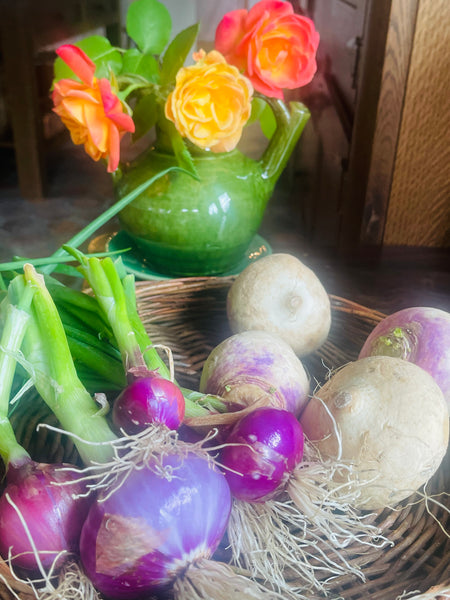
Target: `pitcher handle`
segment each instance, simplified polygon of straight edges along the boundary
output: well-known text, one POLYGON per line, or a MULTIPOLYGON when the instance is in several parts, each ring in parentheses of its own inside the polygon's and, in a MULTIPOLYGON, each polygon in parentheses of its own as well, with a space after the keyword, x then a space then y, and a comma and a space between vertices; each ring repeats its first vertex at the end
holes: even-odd
POLYGON ((283 171, 296 144, 302 133, 304 128, 310 117, 310 111, 303 103, 296 101, 291 101, 287 107, 283 100, 272 98, 266 98, 273 111, 277 125, 276 129, 268 145, 261 158, 262 173, 264 178, 276 181, 283 171))

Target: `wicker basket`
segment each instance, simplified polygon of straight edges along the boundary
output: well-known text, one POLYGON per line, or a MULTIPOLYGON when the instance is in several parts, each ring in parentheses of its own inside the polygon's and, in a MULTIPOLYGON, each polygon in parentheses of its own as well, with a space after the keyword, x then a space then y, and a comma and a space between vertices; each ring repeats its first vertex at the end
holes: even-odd
MULTIPOLYGON (((363 557, 350 546, 347 551, 347 560, 362 568, 366 581, 347 576, 336 579, 329 591, 329 598, 351 600, 366 598, 373 600, 395 600, 401 596, 409 599, 450 598, 450 513, 432 502, 427 508, 423 501, 412 505, 400 505, 399 510, 382 510, 373 518, 394 545, 386 548, 367 550, 363 557)), ((211 349, 230 334, 225 311, 226 295, 233 278, 207 277, 181 279, 153 282, 138 282, 136 286, 140 315, 149 332, 154 343, 162 343, 170 347, 174 357, 177 380, 184 386, 196 389, 202 366, 211 349)), ((332 310, 332 326, 328 340, 318 352, 304 360, 305 366, 313 379, 320 383, 324 381, 328 371, 356 358, 365 338, 384 315, 342 298, 331 296, 332 310)), ((36 423, 45 418, 45 408, 37 406, 30 411, 27 425, 18 431, 18 437, 25 441, 35 459, 73 460, 75 451, 71 442, 49 433, 34 433, 36 423)), ((14 597, 1 581, 6 580, 24 600, 34 597, 30 588, 15 581, 4 564, 0 569, 0 599, 10 600, 14 597)), ((450 457, 448 453, 446 458, 429 486, 428 493, 450 492, 450 457)), ((439 499, 448 505, 448 498, 444 496, 439 499)))

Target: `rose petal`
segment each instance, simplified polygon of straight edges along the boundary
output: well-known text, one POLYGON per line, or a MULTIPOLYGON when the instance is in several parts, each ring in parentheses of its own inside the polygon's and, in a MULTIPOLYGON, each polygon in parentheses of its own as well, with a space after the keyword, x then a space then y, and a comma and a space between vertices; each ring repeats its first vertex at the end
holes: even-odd
POLYGON ((247 14, 247 9, 239 9, 237 10, 231 11, 224 16, 217 26, 215 36, 215 47, 219 52, 225 56, 234 51, 234 49, 245 34, 245 29, 244 27, 247 14))
POLYGON ((111 124, 109 134, 109 157, 107 171, 111 173, 117 170, 120 158, 120 137, 118 129, 111 124))
POLYGON ((85 52, 76 46, 71 44, 63 44, 56 51, 57 55, 72 69, 76 76, 80 78, 82 82, 89 86, 92 86, 96 67, 94 62, 89 58, 85 52))

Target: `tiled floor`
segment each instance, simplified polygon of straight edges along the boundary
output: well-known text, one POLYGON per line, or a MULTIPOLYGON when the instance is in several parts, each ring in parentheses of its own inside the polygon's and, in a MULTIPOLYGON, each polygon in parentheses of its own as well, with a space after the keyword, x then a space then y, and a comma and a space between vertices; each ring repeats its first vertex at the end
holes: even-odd
MULTIPOLYGON (((48 157, 48 193, 46 198, 32 201, 23 199, 18 190, 13 156, 10 151, 1 150, 0 171, 0 262, 10 261, 15 256, 40 257, 48 256, 107 208, 112 203, 113 193, 111 178, 101 166, 86 156, 83 150, 64 138, 50 150, 48 157)), ((290 215, 288 205, 282 198, 270 203, 260 232, 276 251, 293 253, 315 270, 329 292, 386 312, 414 305, 435 306, 450 311, 450 254, 449 250, 425 251, 389 252, 375 264, 369 264, 356 260, 344 262, 318 248, 312 248, 302 236, 299 222, 290 215)), ((118 230, 118 222, 113 218, 99 233, 118 230)))

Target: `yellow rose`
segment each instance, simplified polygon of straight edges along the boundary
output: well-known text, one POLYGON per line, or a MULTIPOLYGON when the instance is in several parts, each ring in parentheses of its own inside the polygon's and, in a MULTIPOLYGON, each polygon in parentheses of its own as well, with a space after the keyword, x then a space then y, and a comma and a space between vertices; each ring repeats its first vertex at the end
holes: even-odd
POLYGON ((228 152, 235 148, 241 137, 243 128, 250 116, 253 88, 249 80, 238 72, 237 68, 228 64, 222 54, 214 50, 207 54, 201 50, 193 55, 197 64, 181 68, 177 73, 175 90, 168 97, 165 107, 165 116, 174 123, 180 134, 202 149, 209 149, 214 152, 228 152))

